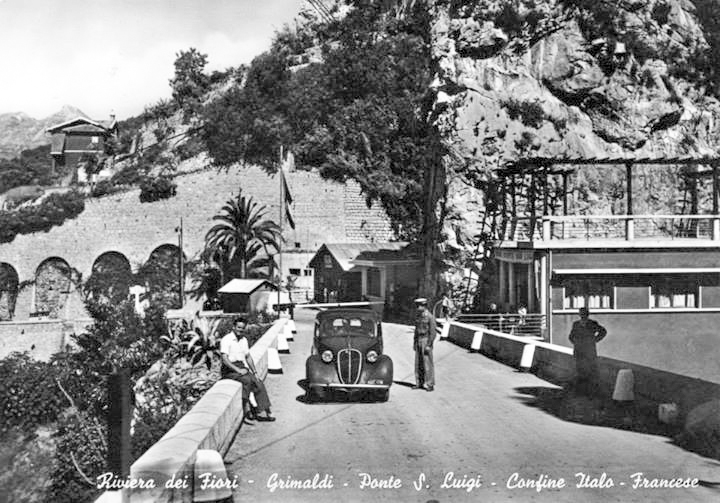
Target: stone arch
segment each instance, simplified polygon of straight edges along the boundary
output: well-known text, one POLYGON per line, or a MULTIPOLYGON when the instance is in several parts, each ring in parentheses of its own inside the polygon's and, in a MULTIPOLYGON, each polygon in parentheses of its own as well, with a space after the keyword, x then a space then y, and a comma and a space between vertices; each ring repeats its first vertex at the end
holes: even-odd
POLYGON ((85 284, 85 290, 89 297, 98 300, 103 298, 112 303, 118 303, 128 299, 130 286, 133 284, 134 279, 130 262, 124 254, 114 251, 108 251, 98 256, 93 263, 90 276, 85 284))
MULTIPOLYGON (((138 277, 146 286, 151 302, 158 303, 168 308, 178 308, 180 304, 180 260, 180 248, 173 244, 163 244, 154 249, 149 256, 148 260, 139 268, 138 277)), ((184 253, 181 260, 186 261, 184 253)))
POLYGON ((45 260, 38 266, 35 276, 35 290, 34 309, 37 314, 47 316, 51 318, 61 318, 72 286, 72 271, 70 266, 64 259, 57 257, 52 257, 45 260))
POLYGON ((8 321, 13 319, 19 286, 19 277, 17 272, 13 266, 7 263, 0 263, 0 321, 8 321))

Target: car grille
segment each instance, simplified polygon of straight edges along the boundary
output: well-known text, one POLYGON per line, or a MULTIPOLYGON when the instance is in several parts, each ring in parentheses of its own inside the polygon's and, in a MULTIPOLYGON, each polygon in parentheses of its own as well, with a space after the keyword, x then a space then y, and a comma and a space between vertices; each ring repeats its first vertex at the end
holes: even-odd
POLYGON ((362 365, 362 354, 359 350, 353 349, 343 349, 338 352, 337 361, 338 374, 342 384, 355 384, 359 381, 362 365))

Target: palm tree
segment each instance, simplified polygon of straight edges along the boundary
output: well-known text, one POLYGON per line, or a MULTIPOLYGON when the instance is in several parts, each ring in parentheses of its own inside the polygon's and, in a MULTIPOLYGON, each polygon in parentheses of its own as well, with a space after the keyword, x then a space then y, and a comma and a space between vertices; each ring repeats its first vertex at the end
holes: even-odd
POLYGON ((226 283, 229 276, 242 278, 262 276, 269 277, 272 273, 274 263, 271 256, 281 248, 279 244, 282 239, 280 228, 274 221, 265 218, 267 207, 254 201, 252 197, 245 198, 240 191, 236 199, 229 199, 222 208, 221 213, 213 217, 218 223, 209 230, 205 238, 207 254, 221 266, 222 283, 226 283))

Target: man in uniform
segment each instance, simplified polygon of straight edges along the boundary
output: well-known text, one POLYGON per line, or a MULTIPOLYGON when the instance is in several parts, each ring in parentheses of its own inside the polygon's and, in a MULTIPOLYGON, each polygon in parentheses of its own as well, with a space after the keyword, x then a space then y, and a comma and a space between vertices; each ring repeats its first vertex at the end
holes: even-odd
POLYGON ((589 319, 589 310, 584 307, 579 309, 580 320, 574 322, 569 338, 574 347, 574 355, 576 367, 576 386, 579 391, 592 394, 594 393, 597 379, 597 354, 596 343, 600 341, 605 337, 607 333, 606 329, 594 320, 589 319))
POLYGON ((414 322, 415 326, 414 337, 415 363, 415 369, 416 385, 412 388, 417 389, 423 388, 428 391, 434 391, 433 343, 436 335, 436 323, 434 317, 427 308, 427 299, 423 298, 419 298, 414 301, 417 309, 414 322))

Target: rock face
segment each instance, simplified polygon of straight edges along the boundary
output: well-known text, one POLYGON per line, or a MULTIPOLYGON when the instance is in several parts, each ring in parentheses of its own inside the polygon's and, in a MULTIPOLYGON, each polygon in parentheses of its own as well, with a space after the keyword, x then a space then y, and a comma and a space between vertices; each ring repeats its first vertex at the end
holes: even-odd
MULTIPOLYGON (((452 265, 466 264, 477 248, 478 235, 489 230, 489 221, 482 222, 483 209, 492 195, 487 192, 493 178, 492 170, 523 156, 556 156, 605 157, 620 154, 641 156, 713 155, 719 134, 716 118, 720 112, 718 101, 697 84, 683 78, 695 52, 707 48, 707 42, 693 3, 686 0, 622 1, 611 7, 607 3, 559 0, 528 2, 480 0, 473 2, 436 1, 433 6, 432 49, 438 72, 432 87, 436 92, 436 123, 452 153, 444 166, 448 191, 444 203, 443 242, 441 246, 452 265)), ((595 211, 608 211, 617 206, 619 197, 600 193, 618 180, 613 174, 600 176, 589 172, 575 180, 587 199, 577 203, 595 211)), ((651 211, 673 211, 673 207, 647 207, 651 211)))

